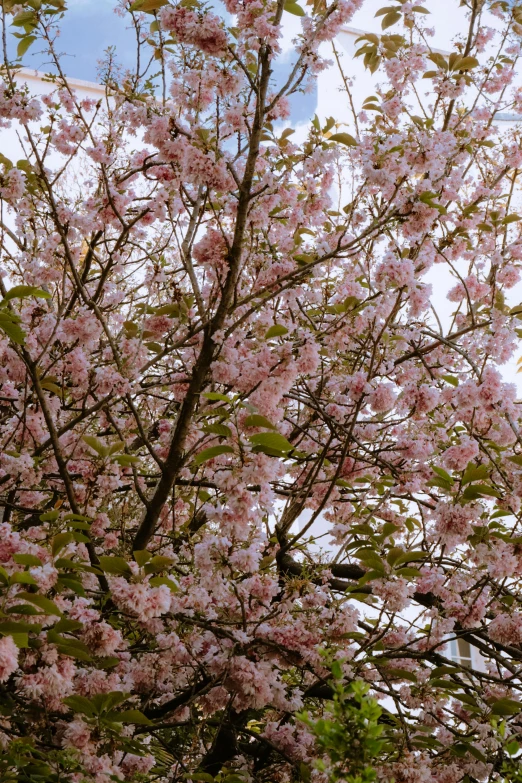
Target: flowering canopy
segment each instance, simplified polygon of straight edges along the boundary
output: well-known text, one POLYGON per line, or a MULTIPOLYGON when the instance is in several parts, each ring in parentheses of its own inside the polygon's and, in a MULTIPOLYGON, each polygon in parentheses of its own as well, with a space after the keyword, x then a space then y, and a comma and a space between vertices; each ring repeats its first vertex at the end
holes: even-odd
POLYGON ((362 37, 358 54, 384 84, 361 108, 350 95, 350 62, 343 62, 346 104, 354 110, 352 136, 333 119, 315 118, 299 144, 287 124, 290 102, 326 64, 332 40, 364 0, 315 0, 304 8, 292 0, 227 0, 221 14, 197 0, 137 0, 118 9, 137 30, 136 72, 121 73, 110 54, 104 68, 106 100, 81 99, 70 86, 57 56, 55 26, 64 12, 63 0, 3 1, 4 59, 0 97, 0 121, 17 129, 26 155, 19 163, 0 156, 1 235, 0 372, 0 703, 1 779, 8 781, 298 781, 378 781, 401 783, 518 780, 518 740, 522 733, 522 418, 513 385, 504 383, 499 367, 516 352, 522 307, 508 307, 504 294, 520 280, 522 237, 516 206, 522 151, 519 129, 499 134, 495 113, 522 111, 522 89, 514 82, 522 34, 522 7, 504 1, 464 0, 469 28, 450 56, 431 51, 428 8, 399 0, 381 11, 383 34, 362 37), (15 72, 30 45, 41 47, 55 66, 46 95, 33 97, 15 72), (274 78, 286 14, 302 17, 292 65, 283 81, 274 78), (449 323, 436 320, 437 300, 424 276, 435 266, 454 278, 449 323), (470 660, 448 658, 448 638, 478 653, 470 660), (18 35, 18 60, 9 61, 11 31, 18 35))

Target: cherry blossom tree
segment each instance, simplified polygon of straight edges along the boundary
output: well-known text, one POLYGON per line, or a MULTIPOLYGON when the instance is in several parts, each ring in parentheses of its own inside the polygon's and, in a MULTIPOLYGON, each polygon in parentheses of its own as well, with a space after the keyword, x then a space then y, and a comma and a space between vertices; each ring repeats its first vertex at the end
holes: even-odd
POLYGON ((469 27, 449 56, 431 50, 428 6, 397 0, 381 11, 382 35, 361 36, 358 54, 382 86, 359 107, 351 95, 350 64, 335 48, 335 37, 365 0, 226 0, 222 10, 197 0, 123 0, 118 10, 136 31, 136 69, 123 73, 110 51, 102 67, 105 100, 81 99, 64 74, 57 35, 64 0, 4 1, 0 122, 17 130, 25 156, 18 162, 0 156, 0 508, 0 778, 20 782, 274 781, 436 783, 519 781, 522 728, 522 418, 514 386, 503 380, 501 367, 518 351, 521 307, 507 297, 521 276, 522 236, 517 208, 522 150, 520 129, 500 131, 494 117, 500 111, 522 113, 522 89, 515 78, 522 36, 522 7, 507 1, 463 0, 469 27), (353 110, 352 127, 316 116, 299 138, 289 126, 290 107, 330 61, 342 70, 344 89, 338 98, 353 110), (46 94, 33 96, 17 71, 31 45, 51 63, 46 94), (282 78, 281 37, 288 15, 302 19, 292 62, 282 78), (441 296, 425 278, 451 278, 449 321, 437 315, 441 296), (478 652, 481 665, 448 655, 450 639, 478 652))

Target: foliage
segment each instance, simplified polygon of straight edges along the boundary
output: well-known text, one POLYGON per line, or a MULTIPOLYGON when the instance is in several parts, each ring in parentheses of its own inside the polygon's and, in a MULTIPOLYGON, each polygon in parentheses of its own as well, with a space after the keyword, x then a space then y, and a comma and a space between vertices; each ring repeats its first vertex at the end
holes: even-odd
POLYGON ((321 771, 327 772, 328 780, 333 781, 344 780, 348 783, 372 783, 377 777, 371 762, 382 753, 385 744, 382 738, 383 725, 378 722, 383 713, 375 699, 368 696, 369 685, 359 680, 350 682, 348 686, 344 685, 341 664, 337 659, 330 665, 334 676, 332 709, 328 715, 315 720, 305 714, 296 716, 305 723, 317 739, 318 750, 326 755, 326 761, 322 758, 315 760, 315 766, 321 771))

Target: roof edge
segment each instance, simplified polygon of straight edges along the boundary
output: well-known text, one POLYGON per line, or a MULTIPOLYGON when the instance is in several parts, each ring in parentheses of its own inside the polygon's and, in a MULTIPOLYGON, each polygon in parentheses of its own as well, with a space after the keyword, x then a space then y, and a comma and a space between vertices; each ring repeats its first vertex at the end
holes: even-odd
MULTIPOLYGON (((72 77, 67 77, 68 84, 72 87, 87 89, 104 94, 105 90, 104 86, 97 83, 79 79, 72 77)), ((43 82, 49 74, 44 72, 24 67, 17 70, 15 78, 22 76, 23 78, 43 82)))

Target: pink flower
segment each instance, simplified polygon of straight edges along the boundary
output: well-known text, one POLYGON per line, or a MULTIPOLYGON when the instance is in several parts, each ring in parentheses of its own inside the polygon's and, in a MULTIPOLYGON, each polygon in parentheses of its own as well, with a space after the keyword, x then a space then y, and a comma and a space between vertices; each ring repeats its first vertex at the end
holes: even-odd
POLYGON ((459 444, 450 447, 444 451, 442 458, 444 466, 448 469, 458 471, 464 470, 469 463, 478 456, 479 452, 477 442, 472 438, 468 436, 461 436, 459 444))
POLYGON ((82 637, 91 649, 101 656, 112 656, 117 650, 122 650, 127 646, 123 639, 120 631, 114 628, 105 621, 86 624, 82 637))
POLYGON ((409 583, 402 577, 384 580, 375 580, 373 583, 373 592, 382 599, 385 609, 391 612, 399 612, 406 608, 409 604, 415 588, 414 583, 409 583))
POLYGON ((462 506, 441 501, 436 506, 432 513, 432 517, 434 521, 433 538, 441 538, 448 548, 452 549, 457 545, 464 542, 471 532, 471 524, 476 521, 479 511, 470 505, 462 506))
POLYGON ((111 580, 111 592, 116 605, 137 616, 143 621, 151 618, 158 617, 170 610, 171 592, 167 586, 151 587, 145 583, 130 584, 122 577, 116 577, 111 580))
POLYGON ((490 622, 488 630, 493 641, 506 645, 520 645, 522 642, 522 613, 514 613, 510 615, 506 613, 500 613, 490 622))
POLYGON ((66 748, 77 749, 82 750, 88 748, 91 743, 91 729, 85 724, 81 718, 76 718, 68 723, 65 729, 62 742, 62 746, 66 748))
POLYGON ((6 682, 18 667, 18 648, 11 636, 5 636, 0 639, 0 682, 6 682))
POLYGON ((185 7, 179 6, 175 8, 168 6, 162 9, 159 14, 162 26, 175 34, 179 42, 193 45, 209 55, 222 55, 226 49, 227 38, 218 16, 208 13, 199 15, 185 7))
POLYGON ((382 383, 368 395, 368 402, 376 413, 380 413, 388 411, 392 409, 396 401, 396 396, 391 384, 382 383))

